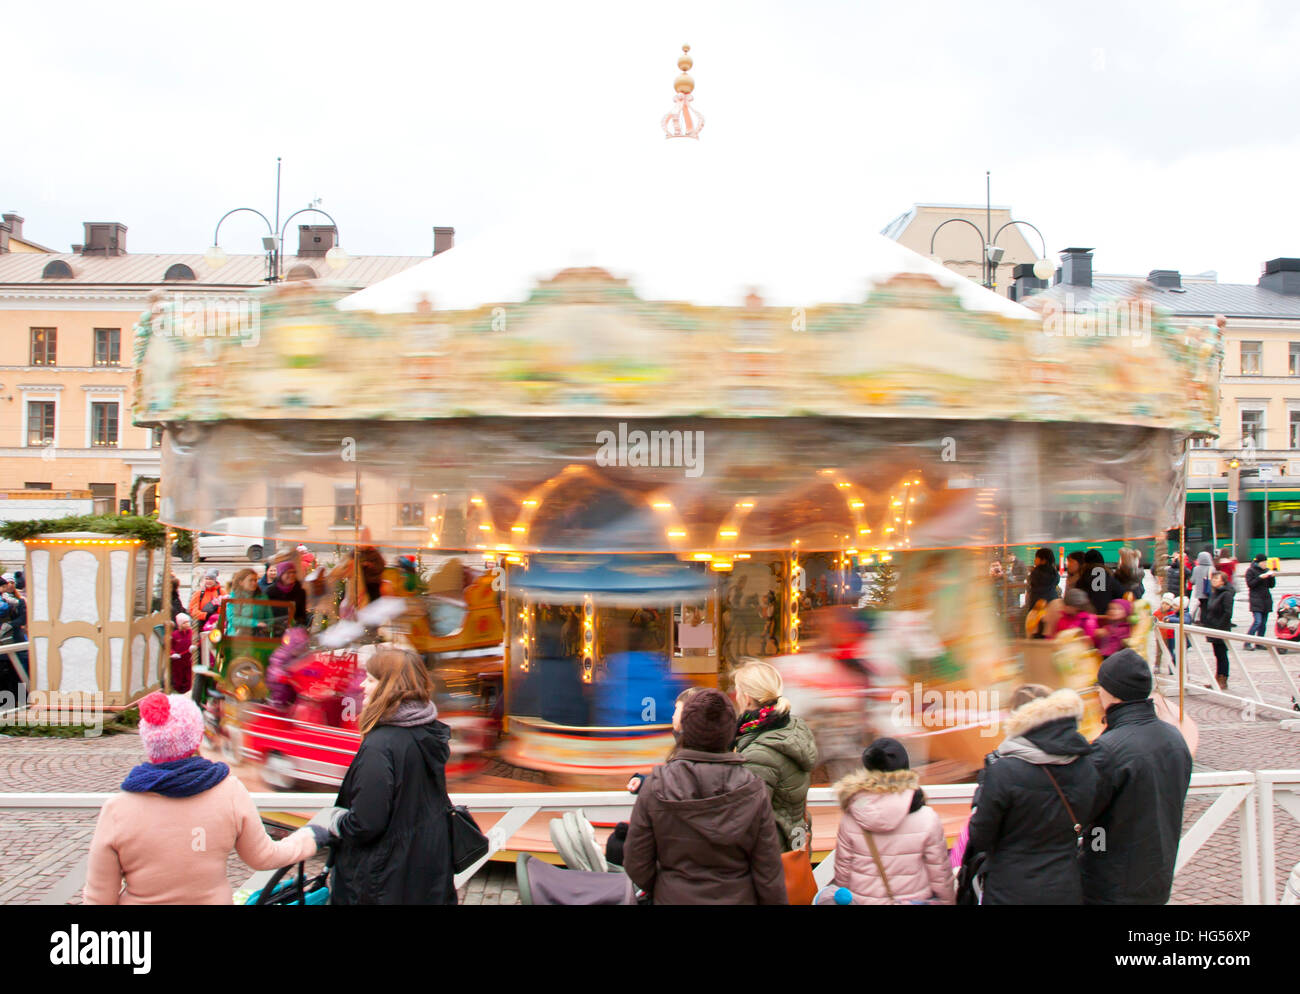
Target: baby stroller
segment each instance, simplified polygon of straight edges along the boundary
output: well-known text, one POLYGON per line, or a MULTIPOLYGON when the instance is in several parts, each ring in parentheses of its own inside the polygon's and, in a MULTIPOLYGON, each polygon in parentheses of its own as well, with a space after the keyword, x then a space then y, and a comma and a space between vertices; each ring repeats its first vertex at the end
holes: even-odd
POLYGON ((561 819, 552 819, 549 830, 552 842, 568 868, 555 867, 527 853, 521 853, 516 860, 517 882, 521 905, 634 905, 638 903, 635 887, 620 867, 609 865, 598 845, 592 825, 580 812, 566 812, 561 819))
MULTIPOLYGON (((1279 601, 1275 626, 1275 637, 1280 640, 1289 641, 1300 641, 1300 597, 1293 595, 1287 595, 1279 601)), ((1279 649, 1283 654, 1289 650, 1279 649)))
MULTIPOLYGON (((307 878, 305 860, 296 864, 296 875, 290 879, 288 875, 294 868, 293 864, 277 869, 262 888, 250 894, 244 902, 245 906, 258 905, 326 905, 329 901, 328 877, 333 864, 334 850, 330 847, 324 868, 312 878, 307 878)), ((282 828, 278 825, 264 820, 264 824, 272 828, 282 828)))

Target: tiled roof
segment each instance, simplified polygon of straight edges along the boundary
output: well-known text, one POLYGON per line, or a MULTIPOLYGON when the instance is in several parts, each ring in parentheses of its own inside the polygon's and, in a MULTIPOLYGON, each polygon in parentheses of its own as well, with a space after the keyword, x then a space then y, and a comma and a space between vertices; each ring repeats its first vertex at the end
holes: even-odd
POLYGON ((1141 286, 1157 305, 1168 310, 1173 316, 1210 317, 1221 314, 1229 318, 1277 318, 1300 319, 1300 295, 1286 295, 1251 284, 1230 284, 1206 282, 1185 282, 1182 290, 1155 286, 1142 279, 1095 279, 1092 287, 1086 287, 1058 284, 1035 294, 1024 301, 1028 306, 1036 306, 1031 302, 1052 299, 1065 302, 1068 294, 1074 306, 1130 296, 1136 286, 1141 286))
MULTIPOLYGON (((87 256, 70 253, 45 254, 31 253, 7 253, 0 255, 0 289, 12 288, 97 286, 102 287, 177 287, 203 285, 229 287, 252 287, 265 285, 267 266, 265 254, 230 255, 224 265, 216 269, 208 265, 202 254, 127 254, 116 256, 87 256), (72 268, 73 278, 42 278, 42 271, 54 260, 65 261, 72 268), (164 274, 175 264, 187 265, 194 272, 196 279, 164 281, 164 274)), ((339 270, 332 270, 323 257, 286 256, 281 261, 282 278, 300 263, 310 266, 320 279, 360 289, 392 276, 426 260, 427 256, 354 256, 339 270)))

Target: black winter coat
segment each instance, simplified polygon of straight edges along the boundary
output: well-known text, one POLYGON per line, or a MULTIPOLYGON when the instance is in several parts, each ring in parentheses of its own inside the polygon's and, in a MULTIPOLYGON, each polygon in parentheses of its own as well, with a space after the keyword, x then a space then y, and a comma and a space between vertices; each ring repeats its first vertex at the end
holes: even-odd
POLYGON ((1231 622, 1235 597, 1235 590, 1226 583, 1224 586, 1216 589, 1212 587, 1210 596, 1204 603, 1200 620, 1203 627, 1213 628, 1225 631, 1231 630, 1232 626, 1231 622))
POLYGON ((1182 824, 1184 803, 1192 770, 1192 758, 1182 735, 1174 726, 1158 717, 1151 699, 1114 705, 1106 712, 1107 728, 1096 741, 1093 759, 1100 776, 1097 803, 1082 861, 1085 904, 1165 904, 1169 899, 1182 824))
POLYGON ((1059 584, 1059 574, 1054 566, 1043 564, 1035 566, 1030 572, 1027 580, 1028 592, 1025 606, 1032 609, 1037 600, 1042 600, 1049 603, 1060 597, 1059 584))
POLYGON ((1094 564, 1077 585, 1086 592, 1091 600, 1094 611, 1099 617, 1105 617, 1110 601, 1123 598, 1123 588, 1114 575, 1103 566, 1094 564))
POLYGON ((1176 564, 1165 568, 1165 591, 1180 596, 1185 595, 1187 586, 1190 581, 1191 573, 1186 567, 1181 568, 1176 564))
POLYGON ((448 811, 450 803, 445 786, 445 765, 449 757, 450 727, 435 721, 411 728, 380 724, 365 737, 343 780, 336 804, 349 810, 339 823, 334 872, 330 882, 332 904, 456 904, 448 811))
POLYGON ((1262 564, 1252 562, 1245 572, 1245 581, 1249 591, 1249 607, 1252 612, 1270 613, 1273 609, 1272 589, 1276 582, 1276 577, 1263 578, 1263 574, 1269 571, 1262 564))
POLYGON ((1021 735, 1047 754, 1081 757, 1067 764, 1042 765, 996 752, 987 758, 977 806, 970 822, 968 851, 988 853, 983 903, 991 905, 1080 904, 1083 897, 1075 825, 1045 769, 1050 769, 1078 819, 1087 819, 1094 809, 1098 769, 1086 758, 1093 748, 1077 730, 1077 719, 1068 717, 1054 719, 1021 735))

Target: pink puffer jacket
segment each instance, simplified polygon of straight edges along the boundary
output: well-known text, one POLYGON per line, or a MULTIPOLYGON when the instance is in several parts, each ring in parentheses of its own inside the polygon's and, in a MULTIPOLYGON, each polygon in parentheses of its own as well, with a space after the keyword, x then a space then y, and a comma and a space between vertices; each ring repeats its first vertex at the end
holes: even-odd
POLYGON ((928 805, 909 812, 918 783, 917 773, 909 770, 886 772, 864 770, 847 776, 834 785, 843 810, 835 850, 834 884, 852 891, 856 903, 883 904, 891 903, 867 844, 865 832, 873 834, 895 901, 925 900, 933 898, 942 903, 953 904, 955 897, 954 879, 940 817, 928 805))

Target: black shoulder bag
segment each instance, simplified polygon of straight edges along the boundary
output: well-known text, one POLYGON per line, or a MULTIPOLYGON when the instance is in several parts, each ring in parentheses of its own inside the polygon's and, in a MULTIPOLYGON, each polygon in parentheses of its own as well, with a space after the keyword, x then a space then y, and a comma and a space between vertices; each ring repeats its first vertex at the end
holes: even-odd
POLYGON ((445 769, 440 768, 438 772, 438 783, 447 802, 446 813, 449 825, 449 837, 454 869, 458 874, 467 870, 489 853, 490 844, 488 839, 479 827, 466 806, 451 804, 445 777, 445 769))

